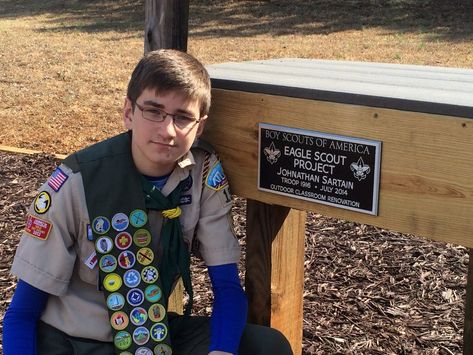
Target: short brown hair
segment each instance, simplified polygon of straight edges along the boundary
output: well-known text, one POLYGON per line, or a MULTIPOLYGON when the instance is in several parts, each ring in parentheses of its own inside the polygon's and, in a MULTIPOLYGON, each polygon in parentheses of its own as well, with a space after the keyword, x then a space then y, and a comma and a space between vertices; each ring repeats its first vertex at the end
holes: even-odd
POLYGON ((135 68, 132 74, 128 85, 127 96, 134 106, 137 99, 145 89, 151 88, 164 93, 172 91, 178 91, 182 92, 190 98, 199 100, 200 106, 200 113, 201 117, 207 115, 209 111, 211 98, 211 87, 209 74, 203 65, 195 58, 187 53, 176 50, 168 49, 162 49, 147 53, 140 61, 135 68))

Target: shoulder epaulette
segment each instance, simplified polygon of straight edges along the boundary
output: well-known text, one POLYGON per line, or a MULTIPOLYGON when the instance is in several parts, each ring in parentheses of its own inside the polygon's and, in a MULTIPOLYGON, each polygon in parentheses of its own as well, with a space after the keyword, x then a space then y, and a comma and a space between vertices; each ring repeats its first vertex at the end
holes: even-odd
POLYGON ((197 139, 192 146, 191 149, 200 149, 208 153, 212 154, 216 154, 216 151, 213 146, 209 143, 201 139, 197 139))

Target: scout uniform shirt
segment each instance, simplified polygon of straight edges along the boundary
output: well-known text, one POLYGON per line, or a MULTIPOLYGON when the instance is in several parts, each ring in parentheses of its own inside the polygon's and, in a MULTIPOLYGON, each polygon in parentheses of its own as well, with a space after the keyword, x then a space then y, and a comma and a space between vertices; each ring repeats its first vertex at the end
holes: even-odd
MULTIPOLYGON (((27 223, 15 256, 11 272, 29 284, 50 294, 46 308, 40 319, 72 336, 110 342, 112 341, 112 331, 103 293, 98 290, 98 274, 97 257, 90 227, 91 222, 88 213, 81 173, 73 173, 67 165, 61 164, 41 188, 28 212, 27 223)), ((188 246, 197 245, 197 250, 204 261, 209 266, 233 263, 238 261, 240 254, 239 244, 234 235, 230 216, 231 204, 231 196, 227 184, 222 184, 223 171, 217 157, 199 148, 192 148, 178 163, 161 192, 166 197, 179 182, 187 179, 186 187, 181 195, 180 206, 182 213, 180 220, 184 240, 188 246), (219 177, 217 183, 213 183, 212 177, 219 177)), ((157 250, 158 242, 163 219, 160 211, 149 211, 148 216, 153 237, 153 250, 157 250)))

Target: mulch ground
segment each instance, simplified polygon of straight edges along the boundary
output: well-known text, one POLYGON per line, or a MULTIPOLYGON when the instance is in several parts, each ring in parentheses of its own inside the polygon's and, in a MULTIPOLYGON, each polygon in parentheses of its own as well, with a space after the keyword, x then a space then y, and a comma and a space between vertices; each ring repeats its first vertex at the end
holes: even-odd
MULTIPOLYGON (((309 212, 306 225, 306 238, 303 354, 460 354, 462 349, 463 317, 468 261, 468 252, 465 248, 389 231, 370 226, 325 217, 309 212)), ((16 280, 8 273, 25 219, 25 212, 35 195, 37 189, 48 176, 58 162, 54 157, 46 155, 25 155, 0 152, 0 322, 11 300, 16 280)), ((210 286, 202 265, 198 261, 193 270, 196 314, 208 315, 211 309, 211 295, 210 286)), ((245 199, 235 198, 234 218, 237 232, 244 249, 245 219, 245 199)))

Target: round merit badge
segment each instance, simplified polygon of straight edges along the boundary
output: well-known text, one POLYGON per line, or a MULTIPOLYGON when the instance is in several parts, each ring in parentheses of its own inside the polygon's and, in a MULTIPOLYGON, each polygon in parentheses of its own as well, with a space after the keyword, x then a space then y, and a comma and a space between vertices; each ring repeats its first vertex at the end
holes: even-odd
POLYGON ((121 311, 120 311, 113 313, 110 319, 111 325, 114 329, 119 330, 123 330, 128 326, 129 322, 129 321, 128 317, 126 313, 121 311))
POLYGON ((36 197, 34 203, 34 211, 38 214, 42 214, 46 213, 49 209, 51 205, 51 197, 48 192, 44 191, 41 191, 36 197))
POLYGON ((146 266, 147 265, 151 264, 154 258, 154 254, 152 250, 151 249, 146 247, 147 248, 142 248, 138 250, 137 255, 137 259, 139 263, 146 266))
POLYGON ((135 355, 153 355, 153 353, 151 349, 145 347, 141 347, 136 350, 135 355))
POLYGON ((152 339, 156 341, 162 341, 166 338, 167 334, 167 327, 162 323, 156 323, 151 327, 150 331, 152 339))
POLYGON ((148 313, 149 319, 153 322, 159 322, 163 320, 166 314, 166 312, 164 306, 158 303, 155 303, 149 308, 148 313))
POLYGON ((115 292, 115 293, 110 294, 107 298, 107 306, 110 310, 115 311, 117 311, 124 307, 125 300, 123 295, 115 292))
POLYGON ((98 252, 102 254, 104 254, 108 253, 112 250, 113 246, 113 243, 110 237, 104 236, 99 238, 98 238, 95 244, 96 250, 98 252))
POLYGON ((164 344, 159 344, 155 346, 154 350, 154 354, 163 355, 172 355, 172 350, 168 345, 164 344))
POLYGON ((105 276, 103 283, 105 289, 110 292, 114 292, 118 290, 122 285, 122 281, 121 277, 117 274, 116 273, 112 273, 105 276))
POLYGON ((158 271, 155 267, 151 266, 147 266, 145 267, 144 267, 141 273, 141 274, 143 281, 150 284, 155 282, 158 278, 159 274, 158 275, 158 271))
POLYGON ((153 303, 157 302, 161 299, 162 293, 161 289, 156 285, 151 285, 147 286, 144 293, 145 293, 145 297, 149 302, 153 303))
POLYGON ((130 317, 131 323, 137 326, 140 326, 144 324, 148 318, 148 315, 145 309, 141 307, 138 307, 133 309, 130 313, 130 317))
MULTIPOLYGON (((150 337, 150 334, 148 329, 142 326, 137 328, 136 328, 133 333, 133 338, 134 342, 138 345, 143 345, 147 343, 150 337)), ((138 354, 138 352, 134 353, 137 354, 138 354)), ((151 355, 153 355, 152 353, 151 351, 151 355)))
POLYGON ((137 288, 136 288, 129 290, 127 294, 127 300, 130 305, 135 307, 140 305, 142 304, 144 300, 144 296, 143 291, 137 288))
POLYGON ((137 287, 139 284, 141 280, 141 278, 140 274, 137 270, 133 269, 131 269, 126 271, 123 277, 124 282, 127 287, 132 288, 137 287))
POLYGON ((139 228, 145 225, 146 224, 148 219, 145 211, 138 209, 131 212, 129 220, 131 225, 137 228, 139 228))
POLYGON ((127 228, 129 224, 129 220, 127 215, 123 213, 116 213, 112 218, 112 226, 115 230, 119 231, 123 231, 127 228))
POLYGON ((121 331, 117 332, 114 338, 114 343, 117 348, 121 350, 125 350, 125 349, 129 348, 132 343, 132 338, 131 336, 128 332, 124 331, 121 331))
POLYGON ((149 231, 145 229, 140 229, 135 232, 133 236, 133 240, 136 245, 140 247, 145 247, 149 245, 151 241, 151 235, 149 231))
POLYGON ((132 238, 130 234, 126 232, 120 232, 115 238, 115 244, 120 250, 124 250, 128 248, 129 248, 132 243, 132 238))
POLYGON ((92 229, 98 234, 104 234, 108 232, 110 228, 110 224, 109 220, 106 217, 100 216, 94 219, 92 223, 92 229))
POLYGON ((135 263, 136 259, 135 255, 130 251, 126 250, 122 252, 121 252, 118 257, 118 262, 121 268, 122 267, 124 269, 129 269, 133 267, 135 263))
POLYGON ((107 273, 111 272, 115 270, 117 266, 117 262, 116 258, 112 255, 109 254, 107 255, 102 256, 99 262, 99 268, 103 271, 107 273))

